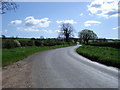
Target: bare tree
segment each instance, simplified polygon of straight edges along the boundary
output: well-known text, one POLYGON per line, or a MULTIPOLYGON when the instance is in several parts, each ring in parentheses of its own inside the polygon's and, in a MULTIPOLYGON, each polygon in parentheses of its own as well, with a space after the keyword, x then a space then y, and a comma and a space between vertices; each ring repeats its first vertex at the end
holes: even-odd
POLYGON ((86 30, 82 30, 81 33, 80 31, 78 35, 81 41, 83 41, 84 44, 88 44, 89 40, 93 39, 91 40, 98 38, 96 34, 91 30, 85 29, 86 30))
POLYGON ((63 23, 61 26, 61 31, 59 36, 63 36, 64 37, 66 42, 69 42, 70 37, 73 37, 73 33, 74 29, 72 25, 68 23, 63 23))
POLYGON ((18 5, 14 2, 13 2, 10 0, 0 0, 0 14, 3 14, 10 10, 14 10, 15 11, 18 7, 18 5))

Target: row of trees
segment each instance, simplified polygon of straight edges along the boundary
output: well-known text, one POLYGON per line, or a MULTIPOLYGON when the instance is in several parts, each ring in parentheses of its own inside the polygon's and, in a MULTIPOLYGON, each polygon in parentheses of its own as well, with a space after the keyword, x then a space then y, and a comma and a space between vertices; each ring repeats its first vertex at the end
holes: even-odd
MULTIPOLYGON (((73 26, 71 24, 67 23, 63 23, 61 26, 61 31, 59 37, 64 37, 65 41, 68 42, 69 42, 69 39, 74 36, 73 34, 74 30, 73 26)), ((85 29, 83 30, 78 33, 78 37, 80 38, 81 42, 85 43, 83 44, 88 44, 89 40, 93 40, 98 38, 97 35, 91 30, 85 29)))

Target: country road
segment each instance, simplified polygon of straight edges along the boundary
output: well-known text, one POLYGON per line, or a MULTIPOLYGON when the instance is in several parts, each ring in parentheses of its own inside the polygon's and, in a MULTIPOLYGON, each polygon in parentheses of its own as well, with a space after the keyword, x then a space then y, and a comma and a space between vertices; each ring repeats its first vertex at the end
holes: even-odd
MULTIPOLYGON (((25 73, 24 79, 21 80, 21 81, 30 76, 28 75, 31 74, 29 82, 32 82, 32 87, 35 88, 118 88, 118 70, 115 68, 110 67, 91 61, 87 59, 82 56, 78 55, 75 51, 76 48, 80 46, 73 46, 71 47, 61 48, 37 53, 32 56, 33 57, 28 57, 28 59, 32 59, 32 61, 30 64, 28 69, 31 69, 31 72, 28 72, 27 75, 25 73), (31 64, 31 68, 30 66, 31 64)), ((16 73, 16 77, 17 79, 17 75, 16 73)), ((7 83, 7 81, 3 83, 7 83)), ((20 87, 19 84, 18 86, 20 87)), ((16 85, 15 87, 17 87, 16 85)), ((27 61, 28 63, 28 60, 27 61)), ((10 80, 9 81, 10 83, 10 80)), ((7 87, 7 84, 6 85, 7 87)))
POLYGON ((54 88, 52 87, 61 88, 117 88, 118 86, 118 74, 117 70, 112 69, 107 67, 93 62, 88 60, 83 57, 79 55, 75 52, 75 48, 79 46, 72 46, 74 47, 70 47, 53 50, 47 51, 40 54, 35 58, 35 61, 33 67, 33 75, 34 79, 33 79, 35 83, 35 87, 40 87, 44 88, 47 87, 54 88))

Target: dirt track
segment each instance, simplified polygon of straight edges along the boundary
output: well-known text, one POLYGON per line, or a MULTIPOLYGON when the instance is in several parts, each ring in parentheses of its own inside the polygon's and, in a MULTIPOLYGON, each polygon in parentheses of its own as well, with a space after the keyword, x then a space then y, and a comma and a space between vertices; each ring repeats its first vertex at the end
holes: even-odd
POLYGON ((31 82, 32 78, 31 80, 31 72, 34 55, 30 56, 28 58, 18 62, 14 63, 14 64, 3 68, 2 77, 2 88, 29 88, 33 86, 31 82))

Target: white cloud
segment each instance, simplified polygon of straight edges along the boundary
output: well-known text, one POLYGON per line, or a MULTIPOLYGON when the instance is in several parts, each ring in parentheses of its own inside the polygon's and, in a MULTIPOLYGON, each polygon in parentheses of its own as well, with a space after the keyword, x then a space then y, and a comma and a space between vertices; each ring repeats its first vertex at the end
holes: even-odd
MULTIPOLYGON (((105 17, 115 17, 119 15, 120 17, 120 10, 118 10, 118 1, 120 0, 94 0, 93 3, 92 1, 90 5, 88 5, 88 12, 89 10, 91 14, 93 14, 105 17)), ((120 5, 119 6, 120 8, 120 5)))
POLYGON ((80 16, 83 16, 83 13, 81 13, 80 16))
POLYGON ((115 30, 116 29, 120 29, 120 26, 113 28, 115 30))
POLYGON ((87 27, 91 26, 91 24, 84 23, 84 26, 87 27))
POLYGON ((92 25, 92 24, 96 25, 94 24, 101 24, 101 22, 99 21, 91 21, 93 20, 84 22, 84 26, 87 27, 92 25))
POLYGON ((50 19, 49 18, 37 19, 36 19, 32 16, 28 16, 30 17, 26 17, 25 20, 25 26, 30 27, 49 27, 49 24, 52 22, 48 20, 50 19))
POLYGON ((62 31, 58 30, 55 30, 56 33, 60 33, 62 31))
POLYGON ((102 23, 98 21, 94 21, 90 20, 92 21, 87 21, 84 23, 88 23, 93 24, 91 23, 95 24, 99 24, 102 23))
POLYGON ((73 20, 61 20, 59 21, 55 21, 58 23, 65 23, 76 24, 77 22, 73 20))
MULTIPOLYGON (((42 27, 49 27, 49 26, 51 22, 50 20, 49 22, 49 18, 36 19, 32 16, 28 16, 30 17, 26 17, 23 21, 23 24, 20 23, 22 23, 22 20, 16 20, 9 22, 12 24, 16 24, 14 25, 19 24, 21 24, 21 26, 16 28, 17 30, 21 31, 34 32, 43 31, 47 31, 45 30, 41 30, 42 27)), ((50 31, 49 29, 48 33, 52 32, 52 30, 50 31)))
POLYGON ((61 28, 61 25, 59 25, 58 28, 61 28))
POLYGON ((17 25, 22 23, 22 21, 20 20, 16 20, 9 22, 14 25, 17 25))
POLYGON ((60 33, 62 31, 58 30, 50 30, 44 29, 40 29, 33 27, 17 27, 17 30, 21 31, 32 32, 39 32, 37 31, 41 32, 52 33, 60 33))
POLYGON ((60 33, 62 31, 58 30, 41 30, 48 33, 60 33))
POLYGON ((17 30, 22 31, 33 32, 40 31, 40 29, 29 27, 17 27, 17 30))

